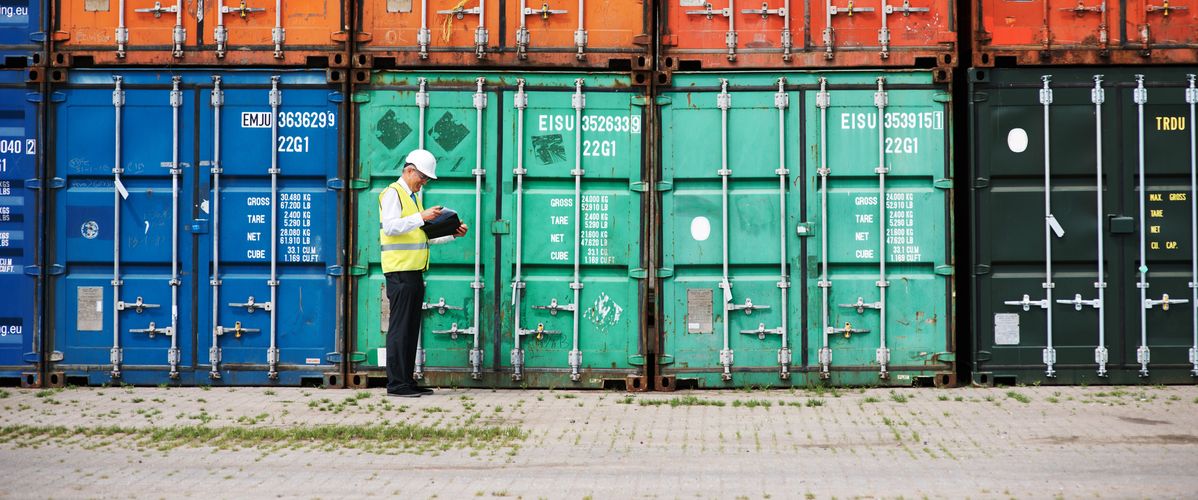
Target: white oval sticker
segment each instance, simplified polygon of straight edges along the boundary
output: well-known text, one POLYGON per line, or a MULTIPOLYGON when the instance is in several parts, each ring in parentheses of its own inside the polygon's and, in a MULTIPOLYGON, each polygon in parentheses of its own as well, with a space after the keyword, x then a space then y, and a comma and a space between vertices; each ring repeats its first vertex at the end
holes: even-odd
POLYGON ((710 237, 711 228, 709 220, 705 217, 700 216, 693 219, 690 226, 690 231, 693 239, 697 241, 705 241, 710 237))
POLYGON ((1025 130, 1021 128, 1014 128, 1008 132, 1007 140, 1010 150, 1016 153, 1022 153, 1027 149, 1028 143, 1028 136, 1025 130))

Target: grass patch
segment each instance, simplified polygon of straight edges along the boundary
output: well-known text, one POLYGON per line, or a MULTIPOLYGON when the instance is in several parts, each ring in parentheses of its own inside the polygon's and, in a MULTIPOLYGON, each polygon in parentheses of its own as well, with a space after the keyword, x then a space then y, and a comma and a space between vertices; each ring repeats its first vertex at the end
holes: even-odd
POLYGON ((734 400, 732 404, 733 407, 739 407, 754 408, 758 407, 769 408, 773 405, 769 400, 749 399, 747 400, 734 400))
POLYGON ((881 401, 878 398, 870 396, 868 396, 864 398, 863 402, 866 403, 877 403, 881 401))
POLYGON ((1020 393, 1016 391, 1008 391, 1006 394, 1008 398, 1013 399, 1022 403, 1027 404, 1031 402, 1031 398, 1024 394, 1020 393))
MULTIPOLYGON (((676 397, 668 399, 645 399, 637 400, 637 404, 641 406, 657 406, 668 405, 672 407, 687 406, 711 406, 722 407, 726 405, 724 401, 703 399, 693 395, 689 395, 682 397, 676 397)), ((617 401, 622 404, 631 404, 633 399, 631 395, 625 398, 625 400, 617 401)), ((738 406, 735 402, 732 406, 738 406)))
POLYGON ((890 399, 897 403, 904 403, 908 402, 909 398, 902 394, 897 393, 893 391, 890 391, 890 399))
POLYGON ((115 425, 91 427, 20 425, 0 426, 0 442, 28 446, 47 441, 60 442, 81 438, 92 438, 105 441, 165 450, 183 446, 194 447, 213 447, 222 449, 283 448, 308 448, 313 449, 350 448, 368 451, 407 451, 431 449, 476 448, 491 446, 514 446, 529 435, 516 426, 438 427, 404 423, 369 425, 326 425, 287 427, 211 427, 203 425, 190 425, 149 428, 139 428, 115 425))

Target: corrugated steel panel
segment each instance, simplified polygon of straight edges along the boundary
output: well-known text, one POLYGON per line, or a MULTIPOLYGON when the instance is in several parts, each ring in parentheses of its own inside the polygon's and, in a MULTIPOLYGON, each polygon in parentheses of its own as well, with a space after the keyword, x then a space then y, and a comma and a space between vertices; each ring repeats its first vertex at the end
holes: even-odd
POLYGON ((1063 69, 981 69, 971 71, 973 186, 972 192, 974 380, 983 383, 1190 383, 1198 373, 1198 308, 1194 218, 1194 109, 1198 98, 1193 79, 1180 69, 1098 67, 1063 69))
POLYGON ((0 379, 19 379, 23 385, 39 385, 40 346, 42 331, 41 275, 47 270, 42 266, 42 200, 41 123, 42 95, 37 85, 26 85, 22 70, 0 70, 0 289, 5 290, 5 299, 0 302, 0 379))
POLYGON ((427 186, 426 201, 456 209, 473 232, 463 240, 432 247, 419 371, 433 385, 535 387, 599 387, 644 373, 640 362, 644 291, 641 239, 643 107, 626 74, 430 73, 375 72, 369 86, 356 87, 358 173, 355 179, 357 228, 354 243, 354 323, 355 379, 362 385, 385 357, 385 289, 378 248, 378 195, 399 176, 402 158, 413 148, 424 147, 438 157, 438 179, 427 186))
POLYGON ((956 17, 954 3, 942 0, 913 0, 839 4, 831 0, 807 3, 789 0, 773 0, 769 2, 748 2, 692 0, 666 0, 661 2, 659 38, 661 68, 669 70, 689 70, 725 68, 764 69, 836 67, 937 67, 946 74, 937 77, 943 81, 956 63, 956 17))
POLYGON ((65 67, 100 65, 276 65, 318 67, 344 67, 348 65, 348 14, 345 10, 347 2, 336 0, 317 0, 285 3, 281 0, 212 0, 207 2, 140 0, 56 0, 52 36, 53 65, 65 67))
POLYGON ((49 162, 54 181, 62 186, 51 195, 53 243, 49 260, 66 270, 51 280, 53 346, 62 356, 52 369, 87 383, 280 384, 339 383, 342 279, 341 112, 344 98, 339 85, 329 86, 322 71, 254 71, 74 70, 68 82, 54 86, 49 135, 56 139, 49 162))
POLYGON ((45 0, 9 0, 0 5, 0 67, 13 68, 45 64, 45 33, 46 11, 45 0))
POLYGON ((356 14, 355 66, 364 68, 417 67, 427 68, 479 66, 595 68, 600 69, 649 69, 652 2, 643 0, 625 1, 599 0, 557 1, 552 2, 524 0, 428 0, 364 0, 356 14))
POLYGON ((1198 33, 1195 29, 1198 3, 1193 0, 1114 2, 1106 0, 1037 0, 1022 2, 1002 0, 973 0, 974 25, 973 42, 974 47, 973 66, 978 67, 1013 65, 1070 65, 1170 64, 1198 62, 1198 33))
POLYGON ((953 309, 950 132, 950 103, 947 86, 934 83, 930 71, 890 72, 674 74, 673 88, 663 89, 661 128, 661 253, 659 374, 683 386, 728 387, 830 383, 840 385, 881 384, 912 385, 919 376, 952 383, 953 309))

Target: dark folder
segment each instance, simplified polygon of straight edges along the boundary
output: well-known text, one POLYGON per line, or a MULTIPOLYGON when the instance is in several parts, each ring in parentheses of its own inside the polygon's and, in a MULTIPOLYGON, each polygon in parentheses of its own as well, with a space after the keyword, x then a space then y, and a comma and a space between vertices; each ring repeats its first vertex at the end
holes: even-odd
POLYGON ((426 221, 422 228, 428 238, 432 239, 454 234, 461 225, 461 222, 457 212, 450 208, 442 207, 441 215, 431 221, 426 221))

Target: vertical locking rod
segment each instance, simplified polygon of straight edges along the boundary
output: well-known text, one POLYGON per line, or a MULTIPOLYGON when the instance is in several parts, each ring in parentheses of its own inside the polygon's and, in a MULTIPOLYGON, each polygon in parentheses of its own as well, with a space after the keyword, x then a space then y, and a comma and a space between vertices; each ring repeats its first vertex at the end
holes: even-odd
POLYGON ((126 56, 128 37, 128 29, 126 25, 125 12, 125 0, 119 0, 118 5, 118 27, 116 28, 114 37, 117 45, 116 57, 123 60, 126 56))
POLYGON ((780 290, 781 300, 781 324, 780 328, 781 346, 777 355, 780 379, 787 381, 790 377, 790 367, 792 355, 788 340, 788 290, 790 285, 787 269, 788 256, 787 251, 787 214, 786 207, 787 179, 789 172, 786 166, 785 114, 789 104, 789 96, 785 90, 786 78, 778 78, 778 91, 775 97, 775 105, 778 109, 779 143, 779 166, 776 171, 779 181, 779 199, 780 205, 779 216, 780 254, 779 281, 777 285, 780 290))
POLYGON ((573 280, 569 287, 573 290, 573 347, 568 357, 571 370, 571 380, 577 382, 581 380, 582 353, 579 347, 579 334, 580 292, 584 285, 580 282, 581 212, 581 181, 585 171, 582 164, 582 113, 585 106, 585 96, 582 91, 583 85, 583 79, 578 77, 575 81, 575 93, 572 100, 572 106, 575 111, 575 169, 571 171, 575 181, 574 214, 574 225, 573 280))
POLYGON ((888 98, 884 86, 886 77, 877 77, 877 91, 875 95, 875 104, 877 108, 878 146, 878 166, 875 170, 878 176, 879 239, 879 278, 876 284, 879 290, 879 313, 880 345, 876 352, 876 360, 879 365, 879 377, 884 380, 889 378, 888 367, 890 355, 890 351, 887 346, 887 309, 886 304, 888 283, 886 272, 887 251, 886 242, 886 190, 885 183, 887 171, 885 155, 885 132, 884 121, 885 111, 888 104, 888 98))
POLYGON ((271 176, 271 253, 270 276, 268 283, 271 295, 270 322, 270 342, 267 354, 268 368, 268 379, 273 380, 278 380, 277 366, 279 362, 279 350, 277 344, 277 314, 278 308, 277 294, 279 283, 277 272, 277 261, 278 233, 277 222, 279 193, 278 188, 278 176, 280 172, 278 164, 278 141, 279 127, 278 123, 279 111, 282 101, 281 92, 279 88, 280 76, 271 76, 272 89, 269 93, 269 101, 271 108, 271 166, 269 172, 271 176))
POLYGON ((219 345, 220 326, 219 319, 219 295, 221 283, 219 270, 220 258, 219 248, 220 238, 220 180, 222 171, 221 164, 221 110, 224 100, 223 91, 221 87, 222 78, 215 74, 212 78, 214 87, 211 94, 211 104, 213 108, 213 157, 211 165, 211 171, 213 187, 212 202, 212 276, 210 280, 211 294, 211 324, 212 328, 211 345, 209 354, 210 370, 210 378, 215 379, 221 378, 219 367, 221 360, 221 349, 219 345))
POLYGON ((1149 288, 1146 246, 1146 197, 1144 138, 1144 106, 1147 101, 1147 89, 1143 86, 1144 75, 1136 75, 1137 86, 1133 93, 1133 99, 1137 107, 1138 156, 1139 208, 1139 255, 1140 265, 1138 269, 1139 279, 1137 286, 1140 291, 1140 345, 1137 350, 1137 361, 1140 365, 1139 376, 1148 377, 1148 365, 1150 361, 1150 350, 1147 343, 1147 316, 1148 306, 1147 289, 1149 288))
MULTIPOLYGON (((479 324, 481 291, 484 285, 481 279, 481 247, 482 231, 476 229, 474 241, 474 279, 470 286, 473 290, 473 318, 472 323, 473 347, 469 355, 469 359, 471 366, 471 375, 474 380, 481 380, 482 373, 483 352, 480 345, 480 329, 479 324)), ((482 147, 484 135, 483 133, 484 111, 487 105, 486 95, 483 89, 485 82, 485 77, 478 77, 476 81, 476 92, 473 103, 476 110, 476 165, 472 172, 475 178, 475 216, 482 221, 482 198, 483 178, 486 171, 483 164, 483 152, 482 147)))
POLYGON ((821 250, 820 279, 818 285, 821 290, 822 300, 821 328, 822 336, 822 346, 819 351, 820 379, 830 379, 830 366, 832 358, 832 354, 829 343, 830 329, 830 320, 829 297, 832 284, 829 278, 828 235, 829 230, 828 207, 828 179, 830 172, 828 165, 827 118, 827 111, 830 105, 830 95, 827 89, 827 81, 825 77, 819 77, 820 89, 816 99, 816 104, 820 111, 820 141, 819 145, 820 165, 818 172, 820 179, 820 240, 821 250))
POLYGON ((721 79, 721 91, 717 98, 717 104, 721 112, 721 167, 717 174, 721 177, 721 220, 722 228, 721 232, 722 256, 722 280, 719 286, 723 291, 722 301, 723 319, 723 348, 719 354, 720 360, 723 370, 722 377, 724 381, 730 381, 732 377, 731 368, 734 361, 733 351, 730 347, 730 332, 729 305, 732 300, 731 285, 729 277, 729 238, 728 234, 729 226, 728 181, 731 174, 728 164, 728 111, 731 106, 731 96, 728 92, 728 79, 721 79))
MULTIPOLYGON (((1190 129, 1191 205, 1191 265, 1192 277, 1189 286, 1192 291, 1191 298, 1193 323, 1192 328, 1193 342, 1189 352, 1189 360, 1192 366, 1191 376, 1198 376, 1198 137, 1192 125, 1190 129)), ((1195 74, 1187 75, 1189 85, 1186 91, 1186 101, 1190 109, 1190 124, 1196 123, 1196 104, 1198 104, 1198 89, 1195 85, 1195 74)))
POLYGON ((1042 106, 1043 121, 1044 163, 1044 211, 1045 221, 1044 225, 1045 259, 1045 281, 1041 284, 1045 291, 1046 329, 1046 347, 1042 353, 1042 359, 1046 367, 1046 377, 1056 377, 1054 366, 1056 361, 1056 354, 1053 341, 1053 296, 1052 292, 1055 285, 1053 281, 1052 266, 1052 236, 1054 228, 1057 224, 1051 210, 1051 206, 1050 107, 1053 101, 1053 95, 1050 87, 1051 75, 1044 75, 1041 80, 1043 85, 1039 95, 1039 101, 1042 106))
MULTIPOLYGON (((421 0, 421 25, 417 34, 417 38, 419 54, 420 59, 425 60, 428 58, 428 49, 431 39, 431 34, 427 24, 428 10, 427 0, 421 0)), ((423 131, 421 134, 421 141, 423 141, 423 131)))
POLYGON ((521 347, 521 324, 522 290, 524 286, 522 279, 522 227, 523 205, 523 182, 526 171, 523 164, 523 151, 524 117, 527 106, 527 95, 524 90, 525 80, 521 77, 517 82, 517 91, 514 97, 514 106, 517 110, 516 166, 513 172, 516 181, 515 194, 516 202, 515 213, 515 269, 512 283, 513 325, 513 335, 514 347, 511 353, 511 362, 513 369, 512 379, 516 381, 522 380, 523 374, 523 351, 521 347))
POLYGON ((178 320, 180 279, 179 274, 179 191, 180 187, 179 182, 182 171, 180 167, 180 118, 182 102, 182 92, 180 88, 181 76, 172 76, 172 90, 170 94, 170 103, 172 110, 173 131, 172 136, 172 156, 170 173, 172 178, 172 259, 170 284, 172 297, 171 318, 171 346, 168 351, 168 361, 170 368, 169 377, 177 380, 180 376, 178 368, 181 358, 181 353, 178 346, 179 330, 178 320))
MULTIPOLYGON (((419 110, 418 125, 418 145, 419 149, 425 149, 425 136, 426 132, 425 125, 426 109, 428 108, 430 100, 427 90, 427 79, 421 76, 418 80, 418 90, 415 96, 416 103, 419 110)), ((416 357, 414 365, 414 371, 412 375, 414 380, 422 380, 424 375, 423 370, 426 358, 426 353, 423 347, 422 339, 423 335, 422 328, 417 334, 417 340, 416 357)))
POLYGON ((1102 75, 1094 75, 1095 86, 1092 92, 1092 101, 1095 107, 1096 169, 1096 217, 1097 279, 1094 285, 1097 291, 1098 335, 1098 344, 1095 350, 1095 359, 1097 366, 1097 375, 1101 377, 1107 376, 1107 365, 1109 358, 1109 353, 1105 344, 1105 289, 1108 285, 1105 281, 1104 216, 1103 187, 1103 159, 1102 106, 1104 102, 1104 91, 1102 87, 1102 75))
POLYGON ((272 31, 272 41, 274 45, 274 56, 277 60, 283 58, 283 44, 285 40, 285 30, 282 25, 282 12, 283 4, 282 0, 276 0, 275 5, 275 25, 272 31))
POLYGON ((123 352, 120 341, 119 314, 120 308, 120 294, 122 283, 120 267, 121 251, 121 238, 120 229, 121 215, 120 211, 123 188, 121 178, 123 172, 122 161, 122 127, 123 109, 125 102, 125 93, 122 87, 123 77, 119 76, 113 76, 114 88, 112 95, 112 100, 114 108, 114 145, 115 157, 112 172, 114 176, 113 199, 114 216, 113 229, 113 277, 111 283, 113 291, 113 307, 112 312, 113 344, 110 351, 111 377, 116 379, 121 377, 121 367, 123 360, 123 352))

